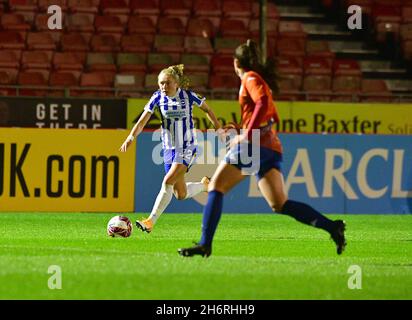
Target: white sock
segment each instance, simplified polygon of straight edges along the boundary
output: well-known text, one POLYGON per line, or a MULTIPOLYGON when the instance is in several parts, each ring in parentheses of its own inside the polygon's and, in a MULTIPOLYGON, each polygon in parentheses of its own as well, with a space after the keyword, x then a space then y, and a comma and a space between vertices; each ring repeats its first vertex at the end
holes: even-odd
POLYGON ((173 185, 162 184, 162 187, 157 197, 151 213, 149 217, 153 224, 155 224, 157 220, 164 211, 169 204, 172 198, 173 194, 173 185))
POLYGON ((205 186, 203 183, 199 182, 189 182, 187 184, 186 182, 187 192, 185 199, 185 200, 193 197, 202 192, 207 191, 205 190, 205 186))

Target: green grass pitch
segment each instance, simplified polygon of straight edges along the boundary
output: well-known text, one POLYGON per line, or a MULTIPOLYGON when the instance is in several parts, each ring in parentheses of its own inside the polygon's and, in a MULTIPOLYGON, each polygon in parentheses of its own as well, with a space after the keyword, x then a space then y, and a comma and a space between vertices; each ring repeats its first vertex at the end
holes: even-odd
MULTIPOLYGON (((106 224, 114 214, 60 213, 0 213, 1 234, 0 239, 0 299, 143 299, 148 300, 213 299, 224 300, 228 299, 265 300, 288 299, 412 299, 412 215, 330 215, 333 219, 344 218, 347 223, 347 248, 341 257, 336 254, 335 247, 327 232, 298 223, 289 217, 266 214, 224 214, 216 234, 212 256, 206 259, 200 257, 184 258, 177 255, 177 248, 189 245, 200 237, 201 214, 164 214, 151 234, 144 234, 135 228, 130 238, 109 238, 106 234, 106 224), (48 267, 55 264, 61 268, 61 289, 49 290, 48 283, 53 274, 48 274, 48 267), (353 273, 347 273, 351 265, 358 265, 361 269, 361 289, 348 289, 348 282, 353 273)), ((142 214, 126 214, 133 221, 142 214)))

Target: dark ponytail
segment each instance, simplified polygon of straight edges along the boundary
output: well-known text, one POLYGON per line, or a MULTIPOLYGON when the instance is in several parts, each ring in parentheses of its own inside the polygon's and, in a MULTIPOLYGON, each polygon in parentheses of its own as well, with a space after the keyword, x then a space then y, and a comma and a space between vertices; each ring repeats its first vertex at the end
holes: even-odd
POLYGON ((278 82, 279 78, 277 71, 276 61, 272 58, 268 58, 265 64, 262 64, 258 47, 256 43, 252 40, 248 39, 246 43, 242 44, 236 48, 234 57, 238 59, 240 67, 248 71, 254 71, 260 74, 265 81, 271 89, 274 94, 279 92, 278 82))

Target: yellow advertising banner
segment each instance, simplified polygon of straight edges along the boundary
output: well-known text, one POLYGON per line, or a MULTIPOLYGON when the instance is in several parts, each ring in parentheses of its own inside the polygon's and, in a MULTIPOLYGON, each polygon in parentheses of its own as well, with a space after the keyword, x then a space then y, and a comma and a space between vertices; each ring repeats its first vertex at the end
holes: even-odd
MULTIPOLYGON (((412 134, 412 104, 349 103, 296 102, 276 102, 281 121, 276 125, 279 132, 311 133, 353 133, 376 134, 412 134)), ((223 101, 211 100, 207 101, 223 125, 231 121, 240 123, 240 108, 237 101, 223 101)), ((144 99, 128 99, 128 128, 131 128, 136 122, 148 100, 144 99)), ((198 108, 194 108, 194 119, 196 128, 203 130, 212 128, 211 124, 204 113, 198 108)), ((146 128, 156 129, 161 125, 160 114, 156 111, 149 122, 146 128)))
POLYGON ((0 211, 101 212, 132 212, 134 207, 134 191, 135 151, 133 147, 126 153, 120 153, 118 150, 128 132, 124 130, 40 129, 0 128, 0 211))
POLYGON ((288 132, 317 133, 353 133, 376 134, 412 134, 412 104, 390 104, 368 103, 330 103, 308 102, 278 102, 277 104, 283 108, 290 108, 290 118, 283 118, 280 124, 280 131, 288 132))

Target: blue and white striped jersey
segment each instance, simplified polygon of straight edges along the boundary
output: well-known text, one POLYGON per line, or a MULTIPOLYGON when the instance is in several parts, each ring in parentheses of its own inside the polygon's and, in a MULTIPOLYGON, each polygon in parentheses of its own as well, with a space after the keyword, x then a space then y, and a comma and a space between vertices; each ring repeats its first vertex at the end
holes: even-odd
POLYGON ((153 113, 156 107, 159 108, 162 120, 162 139, 163 149, 172 149, 181 148, 185 149, 190 146, 197 145, 196 134, 193 121, 193 105, 201 106, 205 98, 200 98, 198 95, 191 91, 178 88, 176 95, 173 97, 169 97, 159 90, 154 93, 144 109, 152 113, 153 113))

